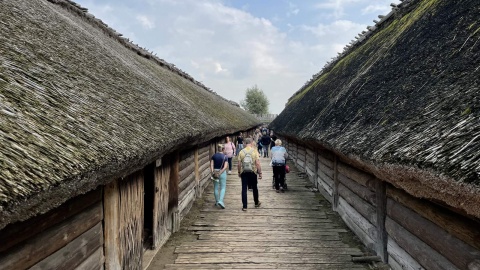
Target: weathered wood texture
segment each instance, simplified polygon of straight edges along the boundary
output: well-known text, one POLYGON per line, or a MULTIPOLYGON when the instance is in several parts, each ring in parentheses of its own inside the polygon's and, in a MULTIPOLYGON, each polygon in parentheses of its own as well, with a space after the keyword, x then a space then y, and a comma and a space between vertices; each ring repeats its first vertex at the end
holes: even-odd
POLYGON ((123 179, 114 181, 106 186, 105 191, 104 206, 105 212, 105 265, 106 269, 142 269, 143 249, 143 234, 144 187, 143 174, 139 172, 131 175, 123 179))
MULTIPOLYGON (((40 262, 31 267, 30 270, 55 269, 73 269, 85 262, 92 256, 96 256, 94 253, 99 249, 101 249, 103 257, 103 230, 102 223, 99 223, 92 228, 76 238, 71 242, 40 262)), ((96 265, 97 269, 101 267, 103 268, 103 263, 96 265)))
POLYGON ((9 225, 0 231, 0 257, 2 257, 2 253, 25 240, 33 238, 37 234, 55 225, 60 223, 84 210, 93 204, 101 200, 102 193, 102 189, 98 187, 98 189, 76 197, 66 202, 57 208, 53 210, 23 222, 20 222, 9 225))
POLYGON ((407 230, 421 241, 443 256, 454 264, 460 269, 468 269, 468 266, 476 260, 480 260, 480 251, 458 239, 434 223, 424 218, 412 210, 391 199, 388 199, 387 208, 388 216, 397 222, 403 229, 407 230))
POLYGON ((5 252, 0 255, 0 269, 26 269, 43 260, 60 249, 73 241, 99 223, 103 217, 101 202, 97 202, 83 210, 77 214, 59 223, 24 241, 5 252))
POLYGON ((389 236, 403 249, 422 265, 423 268, 428 269, 444 269, 446 270, 459 269, 447 259, 422 241, 414 235, 405 229, 391 218, 387 217, 385 226, 389 236))
MULTIPOLYGON (((199 236, 195 239, 189 238, 178 243, 175 252, 177 256, 174 263, 166 265, 164 269, 352 269, 368 269, 367 265, 351 262, 351 255, 358 256, 366 255, 356 246, 342 241, 341 234, 350 237, 354 237, 352 233, 348 231, 345 225, 330 218, 334 213, 329 206, 323 205, 324 200, 319 201, 315 194, 308 189, 308 182, 292 165, 292 171, 288 176, 288 190, 284 193, 277 193, 271 188, 272 170, 268 165, 269 159, 261 159, 264 180, 259 180, 259 194, 262 204, 260 208, 255 208, 252 199, 252 193, 248 191, 248 210, 243 213, 241 199, 238 195, 241 191, 241 182, 237 175, 228 175, 225 202, 226 210, 215 206, 212 185, 208 187, 204 204, 197 220, 187 229, 199 236)), ((149 269, 157 269, 161 267, 152 264, 149 269)))
POLYGON ((162 163, 162 167, 157 167, 155 171, 155 189, 153 221, 153 248, 155 249, 161 247, 166 241, 170 237, 172 230, 172 218, 169 214, 168 204, 169 202, 169 182, 171 170, 169 159, 165 159, 162 163))

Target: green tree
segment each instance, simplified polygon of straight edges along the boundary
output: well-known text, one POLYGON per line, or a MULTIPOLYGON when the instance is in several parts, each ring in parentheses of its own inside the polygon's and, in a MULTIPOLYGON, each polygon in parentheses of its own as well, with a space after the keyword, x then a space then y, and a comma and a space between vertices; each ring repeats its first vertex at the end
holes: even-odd
POLYGON ((245 98, 244 100, 241 100, 240 105, 249 112, 253 114, 267 114, 268 112, 269 101, 263 91, 257 87, 257 85, 254 86, 250 88, 247 88, 245 98))

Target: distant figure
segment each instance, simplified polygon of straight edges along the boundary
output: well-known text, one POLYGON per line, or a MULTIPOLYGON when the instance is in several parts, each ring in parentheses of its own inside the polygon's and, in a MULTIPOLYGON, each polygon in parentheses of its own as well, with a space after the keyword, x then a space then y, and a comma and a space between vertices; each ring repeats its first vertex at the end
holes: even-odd
POLYGON ((244 140, 242 132, 241 131, 237 137, 236 142, 236 155, 237 157, 239 153, 243 148, 243 140, 244 140))
POLYGON ((272 149, 275 145, 275 141, 277 140, 277 136, 273 134, 275 133, 271 130, 270 132, 270 136, 271 140, 270 149, 272 149))
POLYGON ((253 194, 255 205, 255 207, 260 207, 261 203, 259 200, 258 187, 258 179, 262 179, 262 170, 258 153, 252 146, 252 138, 246 138, 245 143, 246 147, 240 151, 238 158, 238 174, 241 178, 242 184, 242 202, 243 206, 242 211, 247 211, 248 204, 247 203, 247 186, 251 186, 253 190, 253 194))
POLYGON ((263 136, 261 137, 261 141, 263 153, 263 157, 268 157, 269 155, 269 151, 271 140, 270 136, 266 133, 263 133, 263 136))
POLYGON ((210 163, 210 168, 212 175, 214 185, 214 189, 215 205, 219 206, 223 209, 225 209, 224 201, 224 197, 226 189, 226 185, 227 175, 226 171, 228 167, 228 163, 226 155, 222 153, 224 149, 223 145, 217 145, 217 151, 212 157, 210 163), (214 177, 218 175, 218 178, 214 177))
POLYGON ((275 146, 271 149, 272 165, 273 172, 275 183, 275 188, 277 193, 282 192, 284 192, 285 175, 286 171, 285 172, 286 160, 288 156, 288 155, 285 148, 281 146, 282 142, 279 138, 275 142, 275 146))
POLYGON ((230 140, 230 136, 229 138, 227 135, 226 140, 224 147, 224 151, 228 159, 228 174, 231 174, 232 164, 232 159, 235 154, 235 145, 230 140))

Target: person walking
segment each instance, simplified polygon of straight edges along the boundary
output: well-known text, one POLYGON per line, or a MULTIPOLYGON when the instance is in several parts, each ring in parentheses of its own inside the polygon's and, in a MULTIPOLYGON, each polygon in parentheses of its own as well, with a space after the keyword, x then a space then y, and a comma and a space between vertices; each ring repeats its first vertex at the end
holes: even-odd
POLYGON ((239 153, 243 148, 243 140, 244 140, 242 132, 241 133, 240 131, 239 136, 237 136, 236 143, 236 155, 237 157, 239 153))
POLYGON ((263 153, 263 157, 269 157, 269 151, 271 140, 270 136, 265 132, 264 131, 263 135, 260 140, 261 140, 262 147, 263 153))
POLYGON ((222 144, 217 146, 217 151, 212 157, 210 163, 210 168, 212 175, 214 186, 214 191, 215 205, 218 206, 225 210, 224 197, 226 189, 226 184, 227 176, 226 171, 228 167, 228 163, 226 155, 223 152, 224 148, 222 144))
POLYGON ((271 149, 272 165, 273 172, 275 183, 275 188, 277 193, 284 192, 285 174, 286 160, 288 156, 286 149, 282 146, 282 142, 279 138, 275 142, 275 146, 271 149))
POLYGON ((262 179, 262 170, 258 153, 252 146, 252 138, 245 138, 245 148, 240 151, 238 158, 238 175, 241 179, 242 185, 242 204, 243 206, 242 211, 247 211, 248 204, 247 201, 247 187, 251 186, 253 190, 253 194, 255 205, 255 207, 260 207, 261 203, 259 200, 258 183, 258 179, 262 179))
POLYGON ((228 159, 228 174, 231 174, 232 166, 232 159, 235 153, 235 146, 232 141, 231 143, 230 136, 229 138, 227 135, 226 140, 224 147, 224 151, 228 159))
POLYGON ((277 136, 274 133, 272 129, 270 132, 271 143, 270 146, 270 152, 271 150, 275 145, 275 141, 277 140, 277 136))

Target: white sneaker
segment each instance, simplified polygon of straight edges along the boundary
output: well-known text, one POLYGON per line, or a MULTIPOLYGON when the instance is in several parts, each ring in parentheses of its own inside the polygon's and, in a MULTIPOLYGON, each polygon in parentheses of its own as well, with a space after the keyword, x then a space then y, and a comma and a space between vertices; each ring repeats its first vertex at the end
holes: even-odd
POLYGON ((229 176, 231 174, 233 173, 230 171, 228 171, 229 176))

